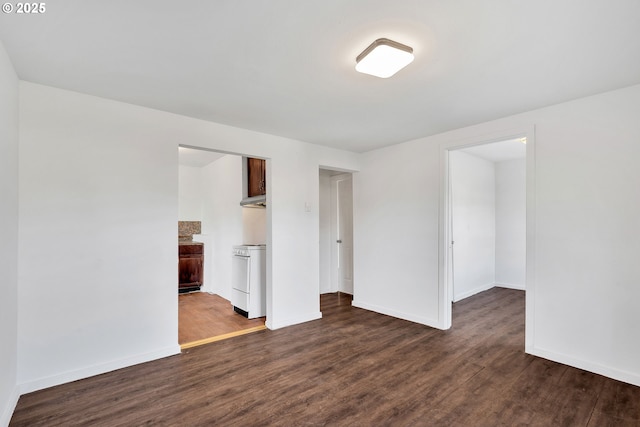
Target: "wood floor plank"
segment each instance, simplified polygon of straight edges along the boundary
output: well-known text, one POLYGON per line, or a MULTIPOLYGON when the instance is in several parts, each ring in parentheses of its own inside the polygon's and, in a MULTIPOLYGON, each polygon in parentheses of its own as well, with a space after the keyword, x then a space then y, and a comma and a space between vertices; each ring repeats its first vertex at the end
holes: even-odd
POLYGON ((453 304, 453 329, 443 331, 352 307, 348 296, 333 294, 321 296, 322 319, 282 329, 260 331, 184 350, 181 354, 21 396, 11 422, 11 426, 174 426, 178 425, 267 426, 439 426, 560 425, 564 426, 637 425, 640 421, 640 388, 625 384, 546 360, 524 354, 524 292, 497 288, 453 304))
POLYGON ((640 387, 636 387, 625 383, 614 381, 605 381, 602 390, 595 408, 595 411, 607 416, 617 419, 633 420, 640 423, 640 387))
POLYGON ((503 380, 505 387, 500 389, 495 393, 491 393, 493 400, 489 405, 489 409, 485 415, 484 420, 487 424, 506 425, 513 423, 522 425, 535 424, 537 414, 541 412, 544 404, 548 398, 549 390, 554 390, 560 382, 567 367, 550 361, 531 357, 532 361, 528 365, 524 362, 525 367, 516 378, 509 382, 503 380))
POLYGON ((640 427, 640 421, 631 419, 622 419, 611 416, 598 411, 594 411, 591 416, 587 427, 640 427))

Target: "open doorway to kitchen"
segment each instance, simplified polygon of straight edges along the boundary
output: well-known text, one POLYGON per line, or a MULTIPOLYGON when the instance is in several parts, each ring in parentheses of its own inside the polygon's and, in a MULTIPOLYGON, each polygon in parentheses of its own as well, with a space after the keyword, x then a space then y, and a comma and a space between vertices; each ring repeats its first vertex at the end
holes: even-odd
POLYGON ((351 304, 354 290, 353 275, 353 193, 352 174, 333 170, 319 169, 319 243, 320 247, 319 254, 321 307, 333 304, 351 304))
MULTIPOLYGON (((450 328, 452 310, 459 309, 471 300, 480 299, 491 293, 511 293, 522 311, 526 304, 532 304, 533 278, 528 267, 532 266, 534 242, 527 239, 534 224, 532 196, 534 179, 533 160, 534 141, 532 130, 479 141, 452 143, 441 147, 442 158, 443 208, 441 227, 442 261, 441 283, 444 311, 443 327, 450 328)), ((525 329, 529 327, 531 319, 526 318, 525 329)))
MULTIPOLYGON (((260 311, 238 310, 232 303, 235 290, 232 284, 241 269, 235 268, 235 247, 242 246, 254 248, 257 255, 261 257, 262 272, 258 275, 260 295, 254 292, 252 300, 266 300, 266 284, 264 280, 266 265, 266 238, 268 229, 266 195, 257 202, 255 197, 248 208, 240 204, 247 199, 247 164, 252 157, 239 154, 222 153, 204 149, 180 146, 179 151, 179 194, 178 227, 179 262, 178 283, 179 343, 183 349, 238 335, 265 329, 266 312, 260 311), (183 272, 184 257, 196 253, 201 255, 201 272, 200 277, 192 271, 183 272), (191 286, 185 288, 183 281, 191 286)), ((262 159, 264 182, 259 183, 266 191, 266 161, 262 159)), ((245 273, 249 273, 249 264, 245 262, 245 273)), ((247 299, 249 289, 244 289, 247 299)))

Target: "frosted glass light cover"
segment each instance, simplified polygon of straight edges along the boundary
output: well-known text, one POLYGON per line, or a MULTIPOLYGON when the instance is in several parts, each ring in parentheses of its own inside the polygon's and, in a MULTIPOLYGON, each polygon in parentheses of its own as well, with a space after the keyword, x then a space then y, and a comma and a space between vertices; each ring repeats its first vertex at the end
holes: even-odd
POLYGON ((410 47, 392 41, 387 39, 378 39, 370 46, 357 58, 356 71, 382 78, 387 78, 392 76, 413 61, 414 56, 410 47), (393 47, 395 45, 401 48, 393 47))

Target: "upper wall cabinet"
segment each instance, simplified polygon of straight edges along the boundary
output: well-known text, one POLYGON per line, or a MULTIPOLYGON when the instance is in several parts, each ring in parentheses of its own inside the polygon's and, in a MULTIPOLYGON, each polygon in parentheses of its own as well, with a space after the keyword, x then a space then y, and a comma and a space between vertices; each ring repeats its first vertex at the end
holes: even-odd
POLYGON ((253 197, 262 195, 266 195, 266 161, 262 159, 252 158, 247 158, 247 197, 253 197))

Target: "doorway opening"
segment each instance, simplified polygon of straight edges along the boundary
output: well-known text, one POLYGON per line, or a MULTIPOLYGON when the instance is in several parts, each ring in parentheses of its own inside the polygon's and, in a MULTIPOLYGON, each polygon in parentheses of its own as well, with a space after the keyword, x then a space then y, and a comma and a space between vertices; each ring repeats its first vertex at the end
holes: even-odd
MULTIPOLYGON (((261 255, 268 251, 267 238, 270 234, 271 225, 267 213, 269 206, 264 203, 252 203, 250 207, 240 206, 246 200, 247 174, 247 159, 252 157, 237 153, 224 153, 202 148, 179 146, 179 205, 178 214, 179 234, 179 253, 185 252, 183 246, 200 245, 203 256, 201 278, 195 283, 201 285, 178 295, 179 333, 179 344, 183 349, 259 330, 265 329, 266 316, 253 318, 248 318, 236 312, 232 304, 233 248, 238 245, 262 246, 261 255), (194 225, 192 234, 180 232, 184 223, 194 225)), ((265 299, 270 295, 270 287, 267 283, 265 299)), ((184 276, 180 270, 179 277, 184 276)), ((262 164, 270 164, 268 160, 262 164)))
POLYGON ((525 349, 530 347, 532 337, 534 276, 533 272, 535 245, 533 232, 535 223, 534 196, 535 173, 534 166, 534 133, 532 128, 511 132, 507 132, 487 138, 446 143, 441 146, 441 203, 440 242, 441 246, 440 295, 440 323, 443 329, 451 328, 452 304, 494 287, 512 288, 525 291, 525 349))
POLYGON ((351 304, 354 292, 353 269, 353 193, 352 174, 328 169, 319 169, 319 246, 320 286, 321 306, 331 304, 334 299, 337 304, 351 304))
POLYGON ((523 137, 504 141, 451 150, 449 154, 449 220, 451 281, 452 302, 456 302, 495 287, 502 287, 525 290, 526 243, 526 142, 523 137))

